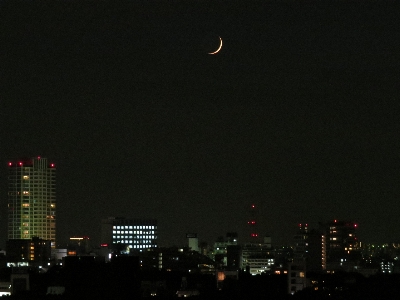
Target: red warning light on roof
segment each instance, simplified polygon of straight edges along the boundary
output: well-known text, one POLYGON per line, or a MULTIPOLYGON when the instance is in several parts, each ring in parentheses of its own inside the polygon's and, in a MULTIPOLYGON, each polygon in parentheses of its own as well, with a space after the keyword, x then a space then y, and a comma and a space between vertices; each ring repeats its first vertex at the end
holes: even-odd
POLYGON ((8 166, 12 166, 12 162, 10 162, 9 161, 8 166))
POLYGON ((335 218, 334 222, 336 223, 337 221, 335 218))
POLYGON ((357 224, 354 224, 354 227, 357 227, 357 224))
POLYGON ((250 207, 255 208, 255 205, 254 204, 250 207))
POLYGON ((104 243, 99 245, 102 247, 108 247, 108 244, 106 243, 104 243))
POLYGON ((22 162, 19 162, 19 166, 22 166, 23 165, 22 162))
POLYGON ((53 167, 51 168, 55 167, 55 165, 53 162, 51 165, 50 163, 50 167, 53 167))

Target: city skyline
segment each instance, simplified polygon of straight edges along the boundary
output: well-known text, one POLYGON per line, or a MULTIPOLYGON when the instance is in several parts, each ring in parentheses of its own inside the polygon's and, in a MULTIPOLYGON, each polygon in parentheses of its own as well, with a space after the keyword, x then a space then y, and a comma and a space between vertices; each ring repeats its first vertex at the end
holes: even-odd
POLYGON ((255 203, 259 209, 259 235, 270 235, 274 244, 289 244, 296 224, 306 222, 310 224, 333 219, 352 220, 359 224, 358 236, 361 241, 379 243, 399 241, 400 233, 397 217, 400 211, 399 120, 398 116, 400 99, 398 93, 400 50, 398 46, 400 21, 395 5, 355 4, 251 2, 243 5, 221 1, 122 3, 77 4, 60 2, 45 7, 37 3, 27 3, 22 7, 3 1, 0 5, 0 81, 2 88, 0 96, 0 160, 2 164, 0 227, 6 236, 7 162, 20 157, 47 157, 57 165, 57 233, 63 241, 76 234, 100 240, 101 220, 110 216, 158 219, 159 245, 180 245, 185 243, 185 232, 197 232, 200 240, 211 242, 226 232, 238 232, 240 238, 244 236, 248 219, 248 205, 255 203), (205 45, 214 44, 217 36, 223 40, 223 46, 217 54, 209 55, 205 45))

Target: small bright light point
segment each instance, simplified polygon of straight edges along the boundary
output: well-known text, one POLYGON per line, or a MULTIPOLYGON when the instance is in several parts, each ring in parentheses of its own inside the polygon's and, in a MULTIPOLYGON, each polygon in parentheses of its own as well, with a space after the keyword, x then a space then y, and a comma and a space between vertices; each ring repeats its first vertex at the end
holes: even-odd
POLYGON ((7 164, 10 166, 12 166, 12 163, 10 162, 7 164))

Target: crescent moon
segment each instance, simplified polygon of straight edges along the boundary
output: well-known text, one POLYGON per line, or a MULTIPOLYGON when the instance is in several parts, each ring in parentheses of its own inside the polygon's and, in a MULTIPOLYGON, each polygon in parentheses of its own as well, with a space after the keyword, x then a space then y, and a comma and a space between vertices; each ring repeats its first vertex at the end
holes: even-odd
POLYGON ((213 52, 209 52, 208 54, 212 55, 216 54, 221 50, 223 43, 222 39, 223 38, 219 37, 220 41, 220 45, 219 45, 218 49, 213 52))

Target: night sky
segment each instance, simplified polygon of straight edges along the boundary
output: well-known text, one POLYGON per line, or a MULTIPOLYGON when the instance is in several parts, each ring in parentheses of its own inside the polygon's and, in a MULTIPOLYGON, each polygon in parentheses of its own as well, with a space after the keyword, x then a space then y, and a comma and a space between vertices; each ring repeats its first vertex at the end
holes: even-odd
POLYGON ((211 242, 228 231, 237 231, 243 241, 250 203, 259 207, 260 235, 270 235, 274 244, 290 243, 298 223, 306 222, 316 226, 317 222, 336 219, 358 221, 360 241, 378 243, 400 241, 400 138, 400 7, 392 2, 272 1, 98 1, 81 3, 72 1, 3 1, 0 5, 0 160, 1 244, 6 240, 7 163, 10 159, 38 156, 47 157, 57 165, 57 237, 59 243, 74 235, 87 235, 99 243, 101 219, 110 216, 124 216, 128 218, 157 218, 159 225, 159 242, 161 246, 183 245, 186 232, 198 232, 200 240, 211 242), (207 55, 218 47, 220 36, 223 40, 222 50, 216 55, 207 55))

